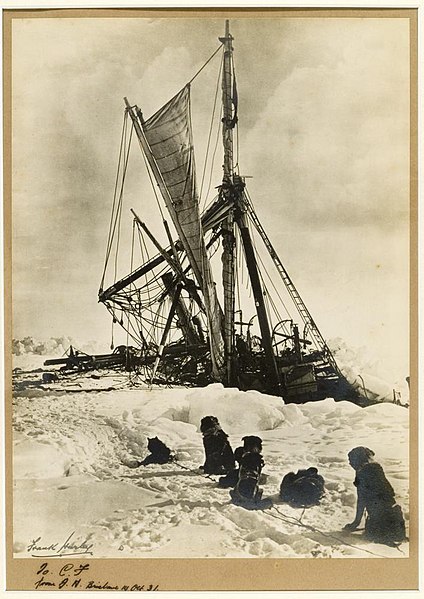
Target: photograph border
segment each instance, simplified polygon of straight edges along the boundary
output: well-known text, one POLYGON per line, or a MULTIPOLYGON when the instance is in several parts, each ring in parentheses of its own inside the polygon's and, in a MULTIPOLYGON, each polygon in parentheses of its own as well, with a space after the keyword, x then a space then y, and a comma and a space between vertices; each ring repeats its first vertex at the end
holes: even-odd
POLYGON ((409 458, 410 502, 409 557, 382 559, 359 558, 327 559, 308 559, 305 569, 305 559, 250 558, 246 559, 223 558, 170 559, 154 558, 90 559, 90 579, 107 582, 113 586, 124 587, 158 585, 160 591, 205 591, 358 590, 418 590, 418 128, 418 8, 281 8, 269 7, 261 9, 251 6, 222 8, 114 8, 4 9, 3 14, 3 61, 4 225, 4 346, 5 368, 6 514, 6 590, 33 590, 43 563, 49 561, 49 580, 55 581, 56 587, 44 590, 56 590, 62 579, 59 574, 61 568, 69 563, 69 559, 59 558, 48 560, 33 558, 13 558, 13 516, 12 395, 12 188, 11 180, 12 164, 11 80, 13 67, 11 31, 13 19, 32 18, 182 18, 186 17, 223 18, 269 18, 273 17, 332 18, 408 18, 410 25, 410 132, 410 394, 410 443, 409 458))

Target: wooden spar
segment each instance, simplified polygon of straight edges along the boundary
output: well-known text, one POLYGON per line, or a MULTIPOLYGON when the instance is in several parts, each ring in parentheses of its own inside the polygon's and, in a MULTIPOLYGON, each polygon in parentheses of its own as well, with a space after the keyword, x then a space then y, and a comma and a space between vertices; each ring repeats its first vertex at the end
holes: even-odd
MULTIPOLYGON (((222 224, 223 247, 222 264, 222 274, 224 294, 224 333, 225 355, 225 378, 228 385, 235 384, 234 359, 234 321, 235 299, 235 278, 234 273, 235 263, 234 256, 235 248, 233 207, 232 206, 222 224)), ((222 101, 223 107, 222 134, 224 151, 223 170, 223 190, 228 188, 232 183, 233 169, 233 134, 232 85, 233 81, 232 64, 232 37, 229 30, 229 21, 226 19, 225 30, 225 37, 219 38, 224 46, 224 53, 222 83, 222 101)))
MULTIPOLYGON (((153 258, 131 273, 118 281, 108 288, 109 289, 99 291, 99 302, 104 302, 113 297, 117 293, 146 274, 147 274, 157 266, 165 262, 164 256, 160 254, 160 255, 153 258)), ((168 250, 163 250, 168 254, 171 259, 172 256, 168 250)))
MULTIPOLYGON (((99 302, 104 302, 111 298, 117 293, 146 274, 165 261, 164 255, 160 254, 147 262, 105 290, 99 290, 99 302)), ((205 232, 209 230, 221 220, 215 213, 219 208, 221 212, 228 213, 228 208, 223 205, 218 207, 214 205, 201 217, 202 226, 205 232)), ((174 248, 179 252, 183 249, 180 239, 174 242, 168 233, 169 227, 167 233, 171 245, 169 249, 164 250, 170 257, 175 256, 174 248)), ((210 248, 220 235, 220 232, 214 234, 208 243, 206 249, 210 248)), ((191 270, 191 264, 184 271, 184 275, 191 270)))
POLYGON ((182 280, 184 277, 183 273, 179 264, 175 261, 174 256, 172 256, 165 250, 162 247, 153 235, 149 230, 144 222, 143 223, 132 208, 131 210, 132 214, 139 225, 147 235, 152 242, 156 248, 172 269, 182 280))
MULTIPOLYGON (((184 301, 183 297, 179 295, 176 308, 176 312, 180 328, 188 345, 193 346, 199 345, 201 341, 197 332, 191 320, 190 314, 184 301)), ((177 290, 174 278, 171 272, 168 272, 161 276, 170 297, 174 300, 177 290)))
POLYGON ((158 353, 154 365, 151 377, 151 381, 150 384, 152 385, 158 367, 162 356, 167 338, 171 327, 172 321, 175 315, 177 308, 181 292, 182 286, 180 283, 176 288, 171 307, 165 327, 163 333, 158 350, 158 353))
POLYGON ((169 226, 166 220, 163 220, 163 224, 168 237, 168 238, 172 252, 173 253, 175 262, 179 264, 179 259, 170 231, 169 226))
POLYGON ((233 38, 230 33, 229 28, 229 20, 226 20, 225 27, 225 37, 218 38, 224 45, 224 57, 222 81, 223 126, 222 130, 224 150, 224 162, 223 166, 224 172, 224 178, 230 182, 233 172, 233 129, 232 122, 233 118, 232 103, 232 85, 233 81, 232 66, 232 54, 233 50, 232 43, 233 38))
POLYGON ((195 288, 194 283, 188 279, 182 269, 181 265, 175 261, 173 256, 172 256, 165 250, 161 246, 146 226, 137 215, 133 209, 130 210, 137 222, 142 228, 148 236, 149 238, 182 282, 184 283, 187 290, 202 310, 202 311, 206 311, 203 303, 195 288))
POLYGON ((245 213, 240 213, 236 221, 239 228, 243 245, 247 266, 252 287, 261 334, 262 344, 265 353, 267 368, 267 377, 269 377, 270 386, 276 391, 280 391, 280 378, 274 354, 270 329, 264 301, 264 296, 260 280, 255 254, 245 213))

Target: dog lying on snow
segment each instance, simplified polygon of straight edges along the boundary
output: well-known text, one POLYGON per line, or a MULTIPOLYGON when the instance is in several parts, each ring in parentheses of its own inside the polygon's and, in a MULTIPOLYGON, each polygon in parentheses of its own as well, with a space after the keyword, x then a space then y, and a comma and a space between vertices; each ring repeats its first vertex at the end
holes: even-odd
POLYGON ((235 468, 235 464, 234 453, 228 440, 228 436, 222 429, 216 416, 207 416, 201 419, 200 429, 203 436, 203 442, 205 453, 205 462, 202 468, 206 474, 225 474, 235 468))
POLYGON ((125 465, 131 468, 137 468, 141 466, 146 466, 150 464, 163 464, 175 461, 175 457, 171 450, 157 437, 148 438, 147 448, 150 453, 141 461, 139 460, 128 460, 121 462, 125 465))

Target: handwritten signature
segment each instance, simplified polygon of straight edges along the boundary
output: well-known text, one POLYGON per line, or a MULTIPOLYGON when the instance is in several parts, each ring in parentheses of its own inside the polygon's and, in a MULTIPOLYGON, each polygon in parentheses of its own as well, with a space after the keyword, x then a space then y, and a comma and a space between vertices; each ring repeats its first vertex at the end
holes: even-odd
POLYGON ((32 557, 63 557, 75 555, 93 555, 92 549, 94 545, 93 543, 89 543, 89 539, 86 539, 81 542, 73 538, 75 534, 74 530, 63 543, 55 542, 48 544, 43 543, 41 536, 31 541, 27 547, 27 552, 31 553, 32 557))

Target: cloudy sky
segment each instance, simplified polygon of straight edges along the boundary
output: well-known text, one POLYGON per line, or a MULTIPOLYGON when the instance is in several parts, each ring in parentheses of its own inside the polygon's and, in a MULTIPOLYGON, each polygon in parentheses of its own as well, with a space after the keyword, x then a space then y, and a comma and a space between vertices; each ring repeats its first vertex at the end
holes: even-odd
MULTIPOLYGON (((249 191, 266 231, 326 339, 340 337, 352 346, 366 346, 371 356, 399 377, 408 373, 409 267, 409 24, 406 19, 318 18, 232 19, 239 100, 240 170, 248 179, 249 191)), ((222 19, 153 19, 133 18, 41 19, 14 19, 12 32, 13 88, 13 336, 32 335, 42 339, 66 334, 80 340, 97 339, 109 347, 111 320, 105 308, 96 302, 103 266, 121 134, 124 95, 148 117, 188 81, 216 49, 225 26, 222 19)), ((193 83, 194 142, 203 150, 219 68, 219 57, 193 83)), ((139 155, 134 151, 131 159, 127 211, 131 206, 148 222, 155 209, 139 155)), ((196 156, 199 172, 203 158, 196 156)))

